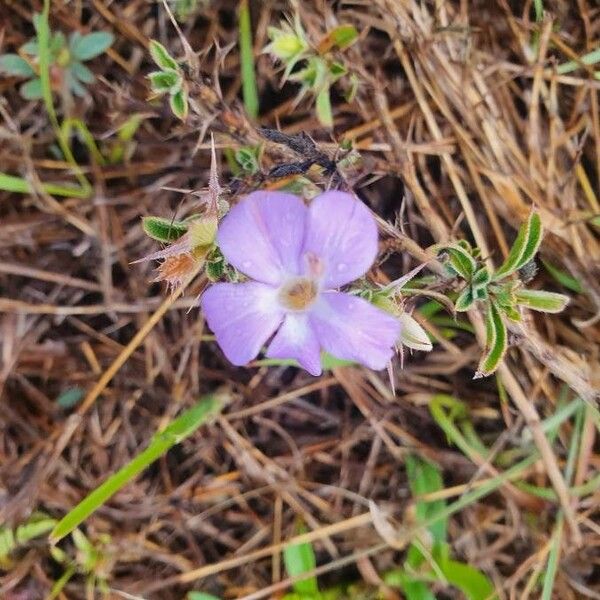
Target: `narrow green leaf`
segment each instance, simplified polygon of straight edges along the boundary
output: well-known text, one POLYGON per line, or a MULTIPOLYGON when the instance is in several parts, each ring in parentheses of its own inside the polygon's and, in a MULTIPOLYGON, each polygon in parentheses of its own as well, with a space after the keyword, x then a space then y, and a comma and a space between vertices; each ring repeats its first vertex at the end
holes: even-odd
POLYGON ((329 87, 325 85, 319 92, 316 97, 316 113, 319 121, 324 127, 333 128, 333 117, 329 87))
POLYGON ((566 306, 570 299, 566 296, 562 294, 540 290, 519 289, 516 293, 516 301, 518 305, 525 306, 533 310, 549 313, 557 313, 562 311, 566 306))
POLYGON ((497 369, 505 354, 508 344, 507 330, 499 310, 494 302, 489 302, 486 317, 486 346, 484 354, 481 359, 476 373, 474 378, 478 378, 490 375, 497 369))
POLYGON ((526 222, 521 225, 517 236, 508 256, 504 262, 494 274, 493 279, 497 281, 508 276, 516 271, 533 259, 540 245, 543 231, 540 217, 538 213, 532 212, 526 222))
POLYGON ((27 77, 35 76, 35 71, 26 60, 16 54, 5 54, 0 56, 0 71, 8 75, 27 77))
POLYGON ((87 61, 105 52, 113 44, 114 37, 110 32, 99 31, 80 36, 74 37, 71 42, 70 50, 74 58, 81 61, 87 61))
POLYGON ((37 77, 30 80, 23 84, 20 88, 20 93, 23 98, 27 100, 37 100, 43 98, 43 91, 41 78, 37 77))
MULTIPOLYGON (((5 191, 29 194, 34 193, 34 188, 28 181, 20 177, 9 175, 4 173, 0 173, 0 189, 5 191)), ((70 186, 65 186, 58 184, 42 184, 42 188, 49 194, 53 195, 77 198, 88 198, 88 191, 70 186)))
POLYGON ((455 310, 459 312, 464 312, 468 310, 472 307, 475 300, 471 287, 467 286, 461 293, 458 297, 455 302, 455 310))
POLYGON ((199 427, 207 422, 219 412, 223 405, 223 400, 215 396, 210 395, 205 397, 196 405, 182 414, 163 431, 156 434, 149 443, 148 447, 130 461, 87 496, 58 523, 50 535, 51 541, 55 543, 70 533, 76 528, 97 509, 104 504, 118 491, 151 464, 163 455, 173 446, 179 443, 192 433, 199 427))
POLYGON ((581 283, 578 279, 557 267, 548 261, 542 259, 541 261, 546 269, 557 282, 567 288, 576 293, 583 293, 584 289, 581 283))
MULTIPOLYGON (((289 576, 294 577, 300 576, 315 569, 316 567, 316 557, 311 543, 302 543, 284 547, 283 552, 283 556, 286 569, 289 576)), ((294 591, 300 595, 310 597, 319 593, 316 576, 309 576, 308 578, 298 581, 293 584, 294 591)))
POLYGON ((161 242, 168 243, 175 241, 181 237, 187 232, 189 225, 187 222, 174 220, 156 216, 149 216, 142 219, 142 226, 145 233, 151 238, 161 242))
POLYGON ((189 591, 186 597, 186 600, 220 600, 218 597, 207 593, 195 591, 189 591))
POLYGON ((150 73, 148 77, 150 80, 152 91, 156 93, 164 93, 168 92, 175 93, 181 88, 183 81, 179 72, 172 70, 167 70, 163 71, 158 71, 150 73))
POLYGON ((477 263, 469 251, 462 245, 455 243, 457 244, 450 244, 438 247, 437 250, 438 255, 442 251, 448 253, 448 266, 461 277, 470 282, 477 268, 477 263))
POLYGON ((187 118, 188 110, 188 98, 186 90, 183 88, 176 93, 171 95, 169 99, 171 109, 174 115, 183 121, 187 118))
POLYGON ((170 55, 164 46, 155 40, 150 40, 149 49, 151 55, 155 63, 162 69, 168 69, 179 70, 179 65, 170 55))
POLYGON ((349 46, 358 39, 358 32, 353 25, 341 25, 331 30, 328 34, 328 36, 339 49, 343 49, 349 46))
POLYGON ((250 118, 256 119, 259 112, 259 102, 257 85, 255 71, 250 13, 248 0, 241 0, 239 7, 239 37, 241 74, 243 98, 246 112, 250 118))

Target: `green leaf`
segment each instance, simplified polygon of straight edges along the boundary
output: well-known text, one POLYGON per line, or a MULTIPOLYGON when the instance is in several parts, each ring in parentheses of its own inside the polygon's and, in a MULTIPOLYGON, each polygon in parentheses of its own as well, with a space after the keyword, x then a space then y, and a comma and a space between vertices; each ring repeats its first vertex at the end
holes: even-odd
POLYGON ((110 32, 98 31, 81 36, 77 36, 72 38, 70 46, 70 50, 74 58, 80 61, 87 61, 105 52, 113 44, 114 37, 110 32))
POLYGON ((448 254, 448 259, 447 266, 465 280, 471 281, 477 267, 477 263, 469 251, 460 244, 456 243, 438 247, 437 253, 444 251, 448 254))
POLYGON ((235 153, 235 159, 245 172, 249 174, 256 174, 260 169, 258 157, 257 148, 249 147, 245 147, 238 149, 235 153))
POLYGON ((508 344, 507 330, 498 308, 494 302, 489 302, 486 317, 486 346, 484 354, 481 359, 476 373, 474 378, 478 378, 490 375, 497 369, 505 354, 508 344))
MULTIPOLYGON (((440 470, 435 465, 424 459, 415 455, 408 454, 405 461, 409 485, 412 495, 418 497, 443 489, 443 482, 440 470)), ((420 523, 432 518, 446 507, 444 500, 430 501, 416 500, 416 521, 420 523)), ((447 536, 447 517, 436 521, 429 527, 434 543, 445 543, 447 536)))
POLYGON ((189 591, 186 597, 186 600, 220 600, 218 597, 207 593, 195 591, 189 591))
POLYGON ((395 569, 384 574, 383 579, 384 583, 389 586, 400 588, 405 596, 406 600, 436 600, 435 596, 429 589, 427 585, 402 569, 395 569))
POLYGON ((333 128, 333 118, 329 87, 325 85, 319 92, 316 97, 316 113, 319 121, 324 127, 333 128))
POLYGON ((72 74, 80 81, 86 84, 94 83, 95 77, 91 70, 82 63, 78 61, 73 61, 69 68, 72 74))
POLYGON ((11 553, 35 538, 47 533, 56 525, 56 520, 41 512, 34 512, 27 520, 15 529, 7 526, 0 528, 0 568, 8 568, 11 562, 9 557, 11 553))
POLYGON ((0 71, 8 75, 27 77, 35 76, 35 71, 26 60, 16 54, 5 54, 0 56, 0 71))
POLYGON ((505 261, 493 275, 493 279, 497 281, 508 276, 516 271, 533 259, 540 245, 543 231, 540 217, 538 213, 532 212, 526 222, 522 224, 520 228, 514 243, 505 261))
POLYGON ((86 88, 82 85, 74 75, 70 69, 65 72, 65 76, 67 84, 69 88, 76 96, 83 97, 87 94, 86 88))
POLYGON ((167 93, 165 92, 177 93, 181 87, 183 82, 180 72, 169 69, 170 70, 152 72, 148 76, 153 92, 160 93, 167 93))
POLYGON ((83 398, 84 394, 84 390, 78 387, 74 387, 66 390, 61 393, 57 398, 57 404, 62 408, 70 408, 76 405, 83 398))
POLYGON ((533 310, 549 313, 560 313, 566 306, 570 299, 566 296, 562 294, 540 290, 519 289, 516 293, 516 302, 518 305, 525 306, 533 310))
POLYGON ((33 38, 21 46, 20 49, 21 51, 33 56, 37 56, 39 52, 39 44, 37 38, 33 38))
POLYGON ((339 49, 343 49, 349 46, 358 39, 358 32, 353 25, 340 25, 329 32, 328 36, 339 49))
POLYGON ((152 463, 165 454, 170 448, 179 443, 212 418, 220 411, 223 405, 223 398, 211 395, 207 395, 191 409, 184 412, 161 432, 154 435, 147 448, 140 453, 105 481, 88 495, 59 522, 50 534, 51 541, 55 543, 73 531, 96 510, 105 503, 118 491, 152 463))
POLYGON ((187 93, 183 88, 176 93, 171 95, 169 99, 171 109, 174 115, 183 121, 186 119, 188 112, 188 100, 187 93))
POLYGON ((475 300, 471 287, 467 286, 461 293, 458 297, 455 302, 455 310, 459 312, 464 312, 468 310, 472 307, 475 300))
POLYGON ((560 284, 576 293, 583 293, 584 289, 581 283, 578 279, 555 266, 555 265, 543 259, 541 261, 546 269, 555 280, 560 284))
MULTIPOLYGON (((316 567, 316 557, 311 543, 302 543, 286 546, 283 550, 283 556, 286 569, 289 576, 292 577, 300 576, 315 569, 316 567)), ((308 578, 298 581, 293 584, 293 588, 295 592, 302 596, 312 596, 317 595, 319 591, 316 576, 309 576, 308 578)))
POLYGON ((449 583, 462 591, 468 600, 497 600, 498 598, 493 585, 489 579, 479 570, 467 564, 442 557, 438 564, 443 574, 449 583))
POLYGON ((23 98, 27 100, 37 100, 43 97, 42 83, 40 78, 37 77, 25 83, 20 87, 20 93, 23 98))
POLYGON ((473 288, 479 288, 487 286, 491 280, 491 275, 488 269, 484 266, 475 272, 473 276, 471 281, 473 288))
POLYGON ((149 49, 151 55, 155 63, 162 69, 180 70, 178 64, 170 55, 164 46, 155 40, 150 40, 149 49))
POLYGON ((145 233, 151 238, 164 243, 169 243, 177 240, 183 236, 187 231, 189 226, 189 222, 177 221, 156 216, 149 216, 142 219, 142 226, 145 233))

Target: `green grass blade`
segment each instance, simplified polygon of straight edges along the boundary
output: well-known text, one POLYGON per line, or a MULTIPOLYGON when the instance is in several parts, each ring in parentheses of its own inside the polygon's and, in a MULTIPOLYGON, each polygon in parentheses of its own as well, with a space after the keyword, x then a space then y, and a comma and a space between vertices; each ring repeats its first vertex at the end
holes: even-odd
POLYGON ((242 85, 243 96, 245 108, 249 118, 256 119, 259 112, 259 103, 257 86, 255 72, 255 67, 253 51, 251 23, 249 6, 247 0, 241 0, 239 8, 239 37, 242 85))
MULTIPOLYGON (((283 549, 283 557, 287 573, 291 577, 297 577, 303 574, 313 571, 316 567, 316 557, 312 545, 307 542, 288 546, 283 549)), ((319 591, 316 577, 313 575, 298 581, 293 584, 293 589, 300 597, 311 598, 317 595, 319 591)), ((297 533, 303 533, 302 530, 297 533)))
POLYGON ((156 434, 152 439, 148 447, 93 491, 63 518, 56 526, 50 534, 51 541, 55 543, 70 533, 119 490, 138 475, 142 471, 164 454, 173 446, 180 442, 209 420, 219 412, 223 404, 222 400, 214 396, 207 396, 192 408, 186 411, 174 421, 163 431, 156 434))
MULTIPOLYGON (((4 173, 0 173, 0 190, 19 193, 29 194, 33 194, 35 191, 34 187, 26 180, 21 177, 9 175, 4 173)), ((52 195, 76 198, 85 198, 89 197, 89 193, 80 187, 65 186, 58 184, 42 184, 42 187, 45 192, 52 195)))

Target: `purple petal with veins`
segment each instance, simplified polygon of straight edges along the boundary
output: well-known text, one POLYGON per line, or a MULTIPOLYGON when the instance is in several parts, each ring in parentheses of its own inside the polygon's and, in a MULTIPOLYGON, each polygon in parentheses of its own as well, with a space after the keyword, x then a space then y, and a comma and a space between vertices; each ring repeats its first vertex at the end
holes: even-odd
POLYGON ((227 358, 236 365, 243 365, 255 358, 272 336, 266 355, 273 358, 293 358, 312 375, 319 375, 322 371, 320 356, 323 349, 339 358, 355 361, 374 369, 383 369, 392 356, 400 331, 398 320, 362 299, 335 290, 366 273, 376 258, 378 246, 377 228, 372 214, 358 199, 344 192, 327 192, 314 199, 308 209, 300 198, 286 193, 263 191, 250 194, 231 210, 220 226, 217 238, 221 251, 230 264, 255 281, 240 284, 220 283, 213 285, 203 294, 201 302, 208 324, 227 358))

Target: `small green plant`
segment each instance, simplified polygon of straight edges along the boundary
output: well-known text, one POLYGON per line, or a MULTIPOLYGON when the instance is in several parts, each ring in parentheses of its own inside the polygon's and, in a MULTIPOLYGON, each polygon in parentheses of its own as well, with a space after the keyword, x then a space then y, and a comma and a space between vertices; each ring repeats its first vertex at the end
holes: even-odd
POLYGON ((484 377, 495 372, 503 358, 508 346, 508 336, 506 320, 516 322, 521 321, 521 314, 517 307, 526 307, 540 312, 555 313, 562 311, 570 300, 567 296, 557 293, 526 288, 525 284, 535 273, 532 263, 540 245, 543 231, 539 213, 532 212, 526 222, 521 225, 516 239, 506 259, 500 267, 492 273, 482 260, 478 249, 473 247, 465 240, 436 247, 437 252, 442 255, 449 275, 463 280, 464 282, 454 303, 454 307, 457 312, 467 311, 479 303, 484 306, 486 318, 486 349, 480 361, 475 377, 484 377), (518 274, 518 279, 508 279, 512 274, 518 274))
POLYGON ((106 597, 110 594, 108 582, 114 563, 115 555, 111 548, 111 537, 106 534, 99 534, 91 540, 79 529, 75 529, 72 533, 72 540, 75 547, 75 554, 74 559, 65 551, 55 546, 50 547, 50 553, 54 560, 65 567, 63 575, 56 581, 51 590, 47 600, 51 600, 57 597, 68 582, 74 575, 79 574, 84 575, 86 582, 86 597, 91 598, 95 597, 96 589, 102 597, 106 597))
MULTIPOLYGON (((50 33, 48 45, 50 81, 52 90, 59 93, 67 93, 82 97, 86 95, 85 85, 95 82, 95 76, 83 63, 100 55, 110 47, 114 39, 111 33, 100 31, 82 35, 78 32, 71 33, 68 38, 62 32, 50 33)), ((0 56, 0 71, 8 75, 27 78, 29 80, 21 86, 20 93, 24 99, 34 100, 43 98, 42 80, 40 76, 40 53, 39 32, 41 15, 37 14, 32 19, 38 35, 19 48, 18 54, 5 54, 0 56)))
POLYGON ((470 565, 450 559, 450 546, 447 542, 447 517, 440 517, 447 507, 443 500, 426 501, 419 498, 425 495, 443 490, 443 481, 439 469, 431 463, 417 456, 407 455, 406 468, 410 490, 415 498, 413 518, 418 523, 432 522, 428 527, 423 529, 409 546, 403 568, 395 569, 385 574, 383 579, 387 585, 400 588, 407 600, 436 600, 430 589, 430 582, 438 581, 445 585, 449 584, 461 590, 468 600, 497 600, 493 585, 483 573, 470 565))
POLYGON ((56 524, 56 520, 41 512, 34 512, 26 521, 15 528, 4 526, 0 527, 0 569, 10 569, 13 564, 12 555, 16 553, 34 539, 43 535, 51 531, 56 524))
POLYGON ((149 74, 148 77, 150 81, 152 91, 155 96, 159 96, 168 95, 171 109, 174 115, 184 122, 187 117, 188 111, 188 90, 183 71, 179 64, 168 52, 164 46, 155 40, 151 40, 149 49, 153 60, 160 69, 149 74))
POLYGON ((310 93, 315 99, 316 114, 321 124, 327 127, 333 127, 333 116, 331 104, 330 91, 333 84, 345 76, 350 76, 350 90, 346 97, 350 101, 356 92, 358 80, 355 74, 350 74, 345 66, 335 59, 333 52, 344 50, 357 40, 358 32, 353 25, 341 25, 329 31, 315 48, 311 45, 297 15, 292 24, 283 21, 279 27, 269 27, 268 32, 271 43, 264 48, 263 52, 268 53, 284 64, 283 82, 288 80, 299 83, 301 87, 297 100, 299 101, 305 94, 310 93), (302 62, 301 68, 294 70, 302 62))

